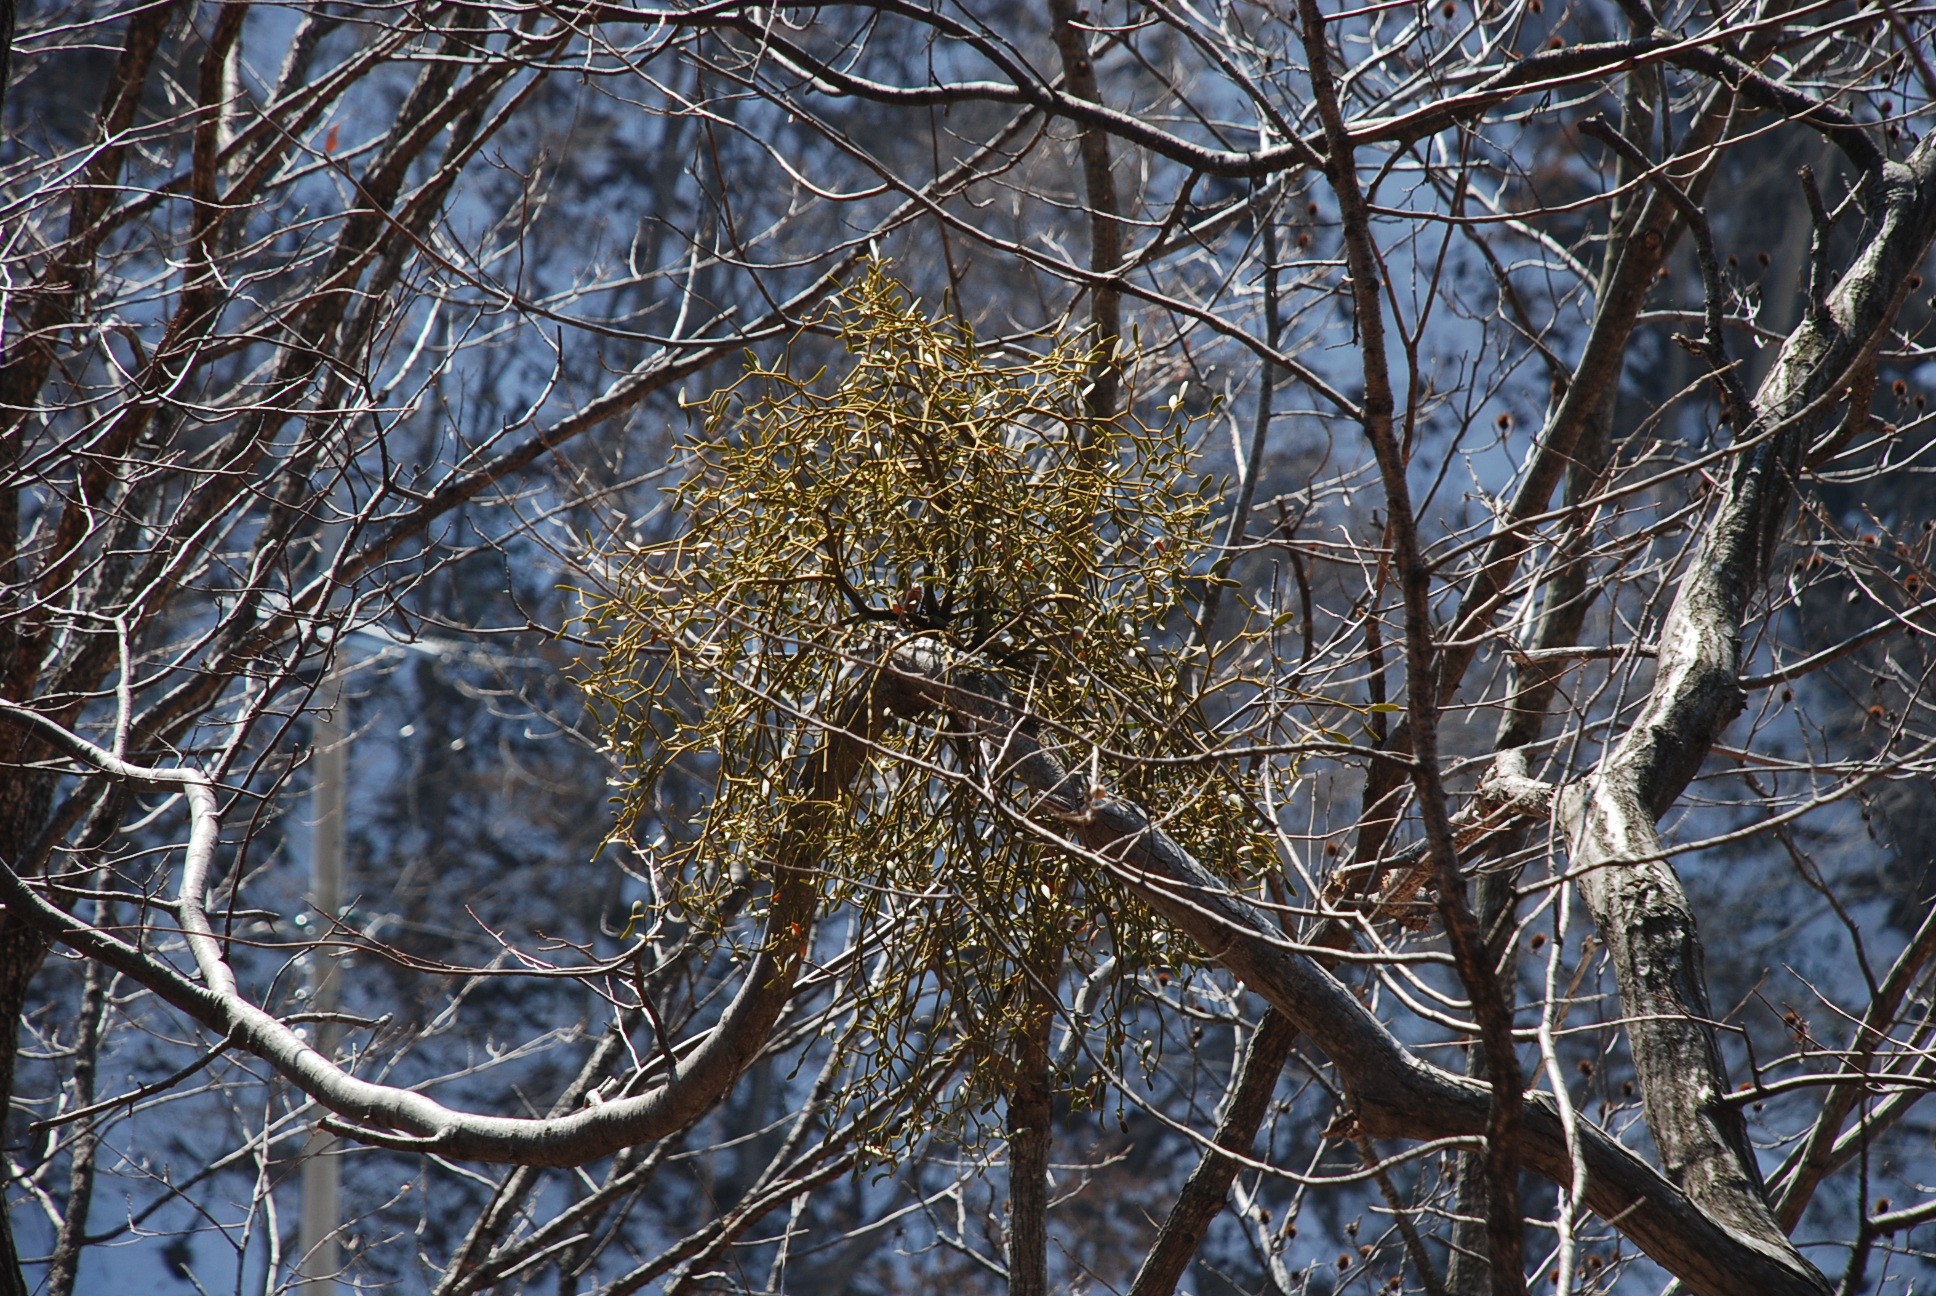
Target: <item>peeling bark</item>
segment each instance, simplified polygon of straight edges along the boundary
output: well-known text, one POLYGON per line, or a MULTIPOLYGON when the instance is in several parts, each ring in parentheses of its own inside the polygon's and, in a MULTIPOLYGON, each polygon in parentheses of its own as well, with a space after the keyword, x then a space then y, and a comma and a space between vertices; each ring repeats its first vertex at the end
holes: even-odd
POLYGON ((1876 346, 1936 232, 1936 140, 1925 139, 1906 165, 1887 164, 1867 182, 1881 186, 1882 224, 1828 299, 1827 309, 1801 322, 1753 400, 1754 416, 1711 522, 1704 530, 1659 636, 1656 682, 1640 716, 1590 779, 1564 795, 1561 814, 1569 838, 1571 867, 1608 949, 1630 1021, 1628 1037, 1646 1114, 1666 1175, 1743 1242, 1815 1273, 1794 1249, 1773 1213, 1739 1110, 1725 1101, 1730 1085, 1714 1034, 1696 918, 1655 827, 1697 771, 1720 732, 1743 705, 1739 677, 1743 624, 1749 603, 1764 581, 1804 453, 1854 370, 1876 346))

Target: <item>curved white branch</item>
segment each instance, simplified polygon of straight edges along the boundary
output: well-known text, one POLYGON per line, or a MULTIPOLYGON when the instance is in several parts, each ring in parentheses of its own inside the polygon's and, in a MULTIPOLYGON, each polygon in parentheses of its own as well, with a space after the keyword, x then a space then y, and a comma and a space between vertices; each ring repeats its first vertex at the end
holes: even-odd
MULTIPOLYGON (((196 769, 143 767, 116 756, 28 708, 0 699, 0 716, 31 728, 61 751, 112 777, 183 790, 192 822, 178 900, 179 921, 202 977, 200 986, 172 966, 62 910, 9 868, 0 871, 0 889, 9 908, 70 946, 123 972, 239 1047, 263 1059, 330 1112, 337 1130, 374 1144, 474 1160, 543 1165, 577 1165, 665 1135, 697 1119, 760 1053, 788 1000, 811 928, 817 898, 807 857, 817 838, 813 823, 790 829, 777 860, 766 940, 722 1017, 665 1084, 646 1093, 549 1119, 502 1118, 454 1110, 421 1093, 368 1081, 343 1070, 289 1026, 243 997, 206 915, 203 899, 221 835, 219 806, 212 780, 196 769)), ((842 741, 814 781, 817 793, 859 761, 859 744, 842 741)), ((825 801, 809 801, 808 817, 825 801)))
POLYGON ((218 848, 221 827, 218 802, 211 779, 193 768, 156 768, 137 765, 90 742, 43 715, 0 698, 0 715, 15 717, 68 754, 113 777, 147 784, 180 788, 189 806, 191 826, 177 902, 179 921, 205 985, 218 994, 237 995, 237 986, 206 916, 204 898, 218 848))

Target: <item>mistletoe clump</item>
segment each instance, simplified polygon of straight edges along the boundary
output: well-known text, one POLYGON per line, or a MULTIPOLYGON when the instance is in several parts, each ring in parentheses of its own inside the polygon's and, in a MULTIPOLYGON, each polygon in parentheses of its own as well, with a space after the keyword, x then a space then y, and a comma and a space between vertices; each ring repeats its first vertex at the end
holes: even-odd
MULTIPOLYGON (((677 449, 676 537, 611 556, 615 580, 589 616, 606 649, 589 687, 623 770, 619 833, 627 838, 650 813, 654 778, 672 761, 715 771, 704 829, 654 860, 667 905, 704 920, 760 875, 780 835, 801 822, 815 765, 887 645, 904 636, 930 636, 995 668, 1069 756, 1146 790, 1164 784, 1170 831, 1202 840, 1228 837, 1241 817, 1198 765, 1138 762, 1202 749, 1177 690, 1184 645, 1167 626, 1204 578, 1208 505, 1191 474, 1180 398, 1141 416, 1096 417, 1087 402, 1097 355, 1076 341, 996 358, 962 324, 923 315, 877 264, 809 332, 836 332, 847 354, 836 368, 795 369, 807 333, 773 363, 751 362, 738 382, 693 405, 697 426, 677 449)), ((922 1073, 940 1058, 966 1062, 972 1082, 957 1092, 986 1098, 1003 1087, 1008 1042, 1027 1026, 1029 983, 1113 956, 1126 968, 1184 964, 1167 934, 1090 860, 1055 847, 1024 797, 1000 786, 976 746, 937 718, 890 725, 868 735, 870 758, 839 794, 838 812, 814 814, 822 913, 843 915, 844 962, 827 972, 861 989, 850 1032, 868 1038, 856 1094, 922 1073)), ((1094 1013, 1106 1048, 1121 1053, 1128 1037, 1112 998, 1094 1013)))

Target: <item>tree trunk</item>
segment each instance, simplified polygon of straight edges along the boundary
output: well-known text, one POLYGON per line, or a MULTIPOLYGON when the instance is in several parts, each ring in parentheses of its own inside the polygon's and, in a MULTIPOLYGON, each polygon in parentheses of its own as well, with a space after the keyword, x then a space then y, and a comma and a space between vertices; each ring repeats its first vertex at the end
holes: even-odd
MULTIPOLYGON (((6 1024, 0 1031, 0 1096, 7 1104, 11 1127, 13 1085, 19 1044, 20 1022, 28 991, 51 945, 45 934, 8 913, 0 917, 0 1023, 6 1024)), ((0 1296, 27 1296, 34 1291, 22 1272, 11 1226, 10 1211, 0 1211, 0 1296)), ((17 1142, 9 1132, 9 1142, 17 1142)))
POLYGON ((1049 1166, 1052 1135, 1054 1086, 1050 1068, 1050 1031, 1053 1023, 1058 960, 1054 956, 1031 960, 1024 973, 1025 1020, 1017 1036, 1016 1072, 1007 1107, 1010 1205, 1007 1254, 1010 1296, 1047 1296, 1049 1166))
MULTIPOLYGON (((1094 342, 1102 349, 1094 367, 1095 383, 1090 400, 1096 418, 1112 418, 1120 403, 1121 373, 1110 351, 1121 337, 1121 290, 1103 279, 1120 269, 1123 257, 1123 234, 1120 205, 1114 181, 1109 134, 1095 126, 1083 126, 1078 135, 1090 227, 1090 270, 1099 280, 1089 285, 1094 342)), ((1087 20, 1087 10, 1079 11, 1075 0, 1049 0, 1053 36, 1070 93, 1091 103, 1102 103, 1089 49, 1089 32, 1079 24, 1087 20)))

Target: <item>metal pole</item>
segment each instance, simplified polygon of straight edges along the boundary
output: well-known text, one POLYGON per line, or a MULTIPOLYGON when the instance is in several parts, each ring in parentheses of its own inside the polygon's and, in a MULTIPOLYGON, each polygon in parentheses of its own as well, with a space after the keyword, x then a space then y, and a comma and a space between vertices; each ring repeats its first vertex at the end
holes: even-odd
MULTIPOLYGON (((343 903, 344 852, 349 738, 341 671, 333 667, 318 690, 313 717, 312 788, 314 823, 312 845, 310 901, 317 935, 326 935, 329 921, 340 914, 343 903)), ((340 1163, 335 1139, 317 1129, 306 1148, 301 1171, 302 1204, 296 1269, 301 1296, 336 1296, 341 1259, 340 1234, 340 1163)), ((307 1010, 315 1013, 335 1012, 340 990, 335 959, 321 948, 313 948, 306 957, 307 1010)), ((335 1022, 312 1021, 312 1044, 326 1057, 333 1055, 339 1028, 335 1022)))

